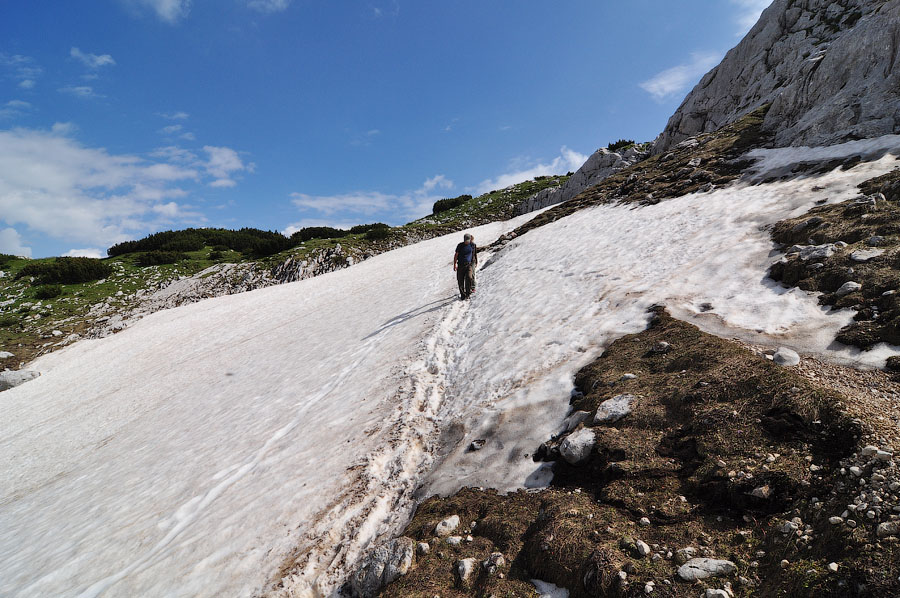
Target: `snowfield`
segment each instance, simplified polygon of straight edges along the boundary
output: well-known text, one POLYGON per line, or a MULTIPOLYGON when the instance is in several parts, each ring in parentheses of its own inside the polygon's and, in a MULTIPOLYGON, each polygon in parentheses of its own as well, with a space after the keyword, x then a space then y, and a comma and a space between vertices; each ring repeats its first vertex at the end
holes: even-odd
MULTIPOLYGON (((644 207, 600 205, 524 234, 482 261, 477 292, 470 302, 458 302, 450 262, 458 234, 379 255, 351 268, 304 281, 211 300, 154 314, 114 337, 79 343, 34 362, 42 377, 0 395, 0 530, 0 596, 323 596, 332 592, 364 548, 403 524, 417 497, 473 484, 507 489, 547 484, 551 472, 533 462, 530 454, 562 425, 575 372, 617 337, 645 328, 648 306, 664 302, 674 314, 720 334, 875 365, 896 349, 884 346, 865 354, 832 344, 832 339, 853 313, 824 311, 810 294, 781 288, 764 278, 768 265, 777 258, 765 226, 805 212, 819 200, 837 202, 857 196, 856 184, 893 168, 897 161, 890 157, 812 178, 755 186, 746 183, 644 207), (465 450, 476 438, 487 441, 482 451, 465 450)), ((829 148, 830 156, 877 149, 900 149, 900 139, 893 137, 829 148)), ((780 168, 810 151, 796 148, 758 153, 765 168, 780 168)), ((476 241, 483 246, 528 217, 475 229, 476 241)))

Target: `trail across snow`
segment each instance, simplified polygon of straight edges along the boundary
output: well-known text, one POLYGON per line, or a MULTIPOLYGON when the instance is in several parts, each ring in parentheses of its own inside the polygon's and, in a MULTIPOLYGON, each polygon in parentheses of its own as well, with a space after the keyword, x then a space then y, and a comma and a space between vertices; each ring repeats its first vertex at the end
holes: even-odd
MULTIPOLYGON (((618 336, 644 328, 648 306, 665 302, 676 314, 722 334, 781 344, 842 359, 877 361, 894 350, 887 346, 865 355, 829 345, 834 334, 852 315, 821 310, 813 297, 766 282, 765 270, 776 257, 765 226, 808 210, 817 200, 840 201, 856 195, 855 184, 894 167, 894 157, 817 177, 757 186, 740 185, 643 207, 603 206, 581 211, 517 238, 482 264, 476 296, 468 303, 457 302, 450 261, 457 234, 380 255, 348 269, 301 282, 230 296, 158 313, 109 338, 80 343, 36 362, 41 378, 0 395, 0 530, 0 596, 249 596, 262 592, 267 581, 285 576, 275 596, 327 595, 368 542, 402 525, 416 493, 451 492, 462 485, 485 485, 506 489, 547 483, 549 472, 531 461, 532 451, 558 429, 566 414, 574 373, 618 336), (487 440, 480 452, 465 451, 471 439, 487 440), (278 572, 289 556, 293 566, 278 572)), ((525 219, 474 230, 482 245, 525 219)), ((860 151, 851 145, 831 152, 860 151)))

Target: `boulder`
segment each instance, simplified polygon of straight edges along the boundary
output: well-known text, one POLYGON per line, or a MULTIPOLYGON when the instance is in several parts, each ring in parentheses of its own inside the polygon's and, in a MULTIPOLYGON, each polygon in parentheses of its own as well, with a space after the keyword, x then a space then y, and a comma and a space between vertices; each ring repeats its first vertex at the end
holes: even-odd
POLYGON ((458 515, 453 515, 438 523, 435 528, 435 535, 439 537, 446 537, 451 535, 459 525, 460 519, 458 515))
POLYGON ((462 588, 466 588, 470 586, 476 577, 478 562, 475 558, 465 558, 456 562, 454 566, 454 573, 457 585, 462 588))
POLYGON ((736 571, 736 566, 732 561, 708 558, 693 558, 680 566, 677 572, 679 577, 683 580, 691 582, 696 580, 730 575, 736 571))
POLYGON ((854 251, 850 255, 850 260, 859 263, 864 263, 869 261, 884 254, 885 250, 881 249, 863 249, 854 251))
POLYGON ((358 568, 350 577, 350 594, 355 598, 373 598, 385 587, 400 577, 407 574, 413 564, 415 549, 415 543, 411 538, 401 537, 383 544, 366 555, 358 568))
POLYGON ((788 366, 797 366, 800 362, 800 356, 794 351, 784 347, 779 347, 773 356, 773 361, 779 365, 788 366))
POLYGON ((560 445, 559 449, 562 456, 569 464, 574 465, 580 464, 588 459, 596 443, 595 434, 590 428, 583 428, 566 437, 560 445))
POLYGON ((637 397, 630 394, 621 394, 602 402, 598 407, 597 411, 594 417, 594 423, 613 423, 625 417, 631 413, 632 409, 632 404, 637 397))
POLYGON ((0 373, 0 392, 15 387, 32 380, 40 376, 40 373, 36 371, 23 370, 9 371, 10 370, 0 373))
POLYGON ((5 359, 14 357, 14 354, 9 352, 4 351, 0 351, 0 359, 5 359))
POLYGON ((886 538, 892 536, 897 536, 900 531, 900 524, 894 521, 887 521, 879 524, 876 530, 877 538, 886 538))
POLYGON ((835 293, 838 297, 842 297, 854 292, 858 291, 863 287, 860 283, 852 281, 848 281, 838 288, 835 293))

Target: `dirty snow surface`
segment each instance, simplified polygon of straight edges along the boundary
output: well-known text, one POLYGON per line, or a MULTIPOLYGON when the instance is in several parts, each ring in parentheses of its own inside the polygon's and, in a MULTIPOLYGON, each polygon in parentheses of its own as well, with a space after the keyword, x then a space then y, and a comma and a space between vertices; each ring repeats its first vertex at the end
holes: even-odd
MULTIPOLYGON (((584 210, 515 239, 493 255, 483 255, 477 293, 469 303, 457 301, 450 259, 458 235, 436 239, 375 257, 349 269, 291 284, 211 300, 155 314, 111 338, 82 342, 33 363, 43 376, 0 396, 0 596, 318 596, 330 594, 366 545, 403 524, 416 496, 473 484, 507 489, 547 484, 550 473, 531 461, 531 452, 562 425, 575 372, 618 336, 643 329, 648 307, 659 302, 708 330, 840 359, 877 363, 895 350, 886 346, 864 355, 831 344, 832 337, 853 313, 824 311, 813 296, 766 282, 765 270, 777 256, 763 226, 807 211, 818 200, 839 201, 856 196, 856 183, 894 168, 889 157, 813 178, 755 186, 743 184, 645 207, 605 206, 584 210), (479 452, 465 449, 476 438, 487 441, 479 452)), ((524 220, 476 228, 476 240, 483 245, 524 220)), ((895 148, 898 140, 870 141, 895 148)), ((831 152, 859 153, 855 145, 831 152)))

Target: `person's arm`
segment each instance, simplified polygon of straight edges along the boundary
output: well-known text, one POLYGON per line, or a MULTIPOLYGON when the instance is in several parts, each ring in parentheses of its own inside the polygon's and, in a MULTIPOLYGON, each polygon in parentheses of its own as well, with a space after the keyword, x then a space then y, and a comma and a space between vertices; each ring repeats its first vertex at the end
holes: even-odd
POLYGON ((457 264, 458 256, 458 252, 457 250, 454 254, 453 261, 453 267, 454 271, 457 271, 457 264))

